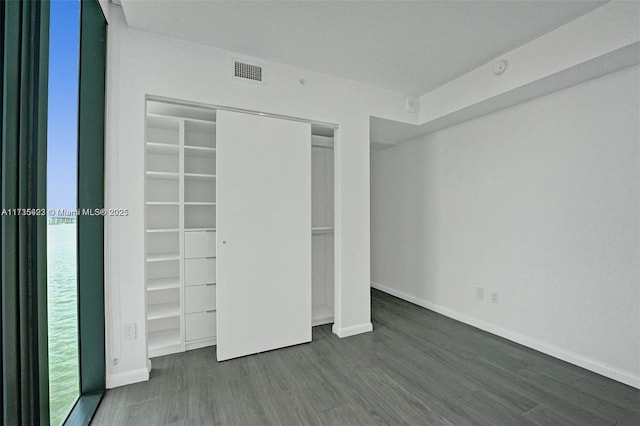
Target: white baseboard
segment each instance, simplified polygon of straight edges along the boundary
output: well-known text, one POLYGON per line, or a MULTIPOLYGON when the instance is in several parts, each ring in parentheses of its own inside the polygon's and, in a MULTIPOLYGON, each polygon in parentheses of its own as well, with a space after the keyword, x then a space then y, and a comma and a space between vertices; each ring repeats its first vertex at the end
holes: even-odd
POLYGON ((630 372, 619 369, 565 349, 531 338, 459 312, 394 289, 379 283, 371 282, 371 286, 376 289, 446 316, 472 326, 536 350, 543 353, 581 367, 636 388, 640 389, 640 377, 630 372))
POLYGON ((119 373, 111 374, 107 375, 106 380, 106 388, 110 389, 134 383, 145 381, 149 380, 149 371, 146 367, 141 369, 133 370, 119 373))
POLYGON ((352 336, 354 335, 372 331, 373 329, 372 323, 368 323, 342 328, 338 328, 335 323, 332 328, 333 333, 337 335, 338 337, 342 338, 352 336))

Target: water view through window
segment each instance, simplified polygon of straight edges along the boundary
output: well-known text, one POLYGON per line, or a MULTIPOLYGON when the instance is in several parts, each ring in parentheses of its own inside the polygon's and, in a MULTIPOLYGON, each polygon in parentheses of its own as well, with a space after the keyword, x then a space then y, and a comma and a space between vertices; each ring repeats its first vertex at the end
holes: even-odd
POLYGON ((61 425, 79 397, 79 375, 77 281, 77 226, 75 217, 64 211, 77 209, 77 151, 80 7, 79 0, 55 0, 51 2, 50 21, 49 82, 47 170, 47 207, 49 211, 47 234, 48 330, 50 407, 51 425, 61 425))

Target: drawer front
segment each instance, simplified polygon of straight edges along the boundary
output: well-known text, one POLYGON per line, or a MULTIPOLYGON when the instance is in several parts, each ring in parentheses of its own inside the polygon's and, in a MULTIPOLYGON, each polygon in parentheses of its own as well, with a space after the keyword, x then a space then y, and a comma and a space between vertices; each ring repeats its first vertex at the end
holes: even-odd
POLYGON ((185 288, 186 298, 185 296, 186 313, 189 314, 191 313, 208 311, 216 309, 216 285, 201 285, 199 286, 193 286, 185 288))
POLYGON ((185 239, 185 258, 191 258, 216 257, 216 231, 184 231, 185 239))
POLYGON ((206 312, 187 314, 186 317, 186 340, 189 341, 215 337, 216 333, 216 311, 211 312, 206 312))
POLYGON ((216 258, 205 258, 203 259, 185 259, 185 286, 190 286, 208 284, 216 284, 216 258))

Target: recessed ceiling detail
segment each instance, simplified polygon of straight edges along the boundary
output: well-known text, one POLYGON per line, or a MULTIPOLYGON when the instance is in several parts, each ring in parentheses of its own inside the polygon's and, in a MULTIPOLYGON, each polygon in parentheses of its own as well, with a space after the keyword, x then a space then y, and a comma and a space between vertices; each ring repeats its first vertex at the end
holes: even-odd
POLYGON ((288 64, 334 75, 417 96, 429 91, 471 70, 600 6, 605 2, 593 1, 425 1, 409 2, 387 1, 360 2, 344 1, 302 1, 290 2, 268 1, 149 1, 121 0, 127 21, 131 27, 212 46, 240 54, 288 64))

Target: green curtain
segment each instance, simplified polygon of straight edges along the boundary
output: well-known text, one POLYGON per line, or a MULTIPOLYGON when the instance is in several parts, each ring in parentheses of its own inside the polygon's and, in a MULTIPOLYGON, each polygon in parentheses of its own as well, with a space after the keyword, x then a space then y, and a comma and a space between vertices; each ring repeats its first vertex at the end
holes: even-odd
POLYGON ((0 49, 2 78, 1 103, 2 128, 0 134, 0 201, 2 212, 0 223, 0 276, 2 288, 0 304, 2 399, 0 417, 4 425, 23 424, 49 424, 48 393, 46 279, 46 215, 41 214, 46 210, 46 156, 49 5, 48 1, 30 1, 15 0, 0 2, 0 49))

